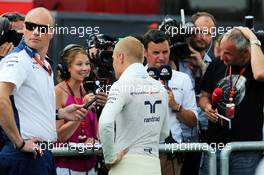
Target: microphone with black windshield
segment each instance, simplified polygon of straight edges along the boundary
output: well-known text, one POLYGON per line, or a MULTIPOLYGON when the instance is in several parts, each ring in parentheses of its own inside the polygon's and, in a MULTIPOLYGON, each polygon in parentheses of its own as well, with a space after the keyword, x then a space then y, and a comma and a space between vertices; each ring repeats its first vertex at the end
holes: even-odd
POLYGON ((159 79, 159 70, 155 67, 149 67, 147 70, 148 73, 150 77, 151 77, 157 80, 159 79))
POLYGON ((172 75, 172 70, 170 66, 168 65, 161 65, 159 69, 160 74, 159 76, 160 80, 162 80, 164 82, 166 90, 167 88, 168 90, 168 81, 171 79, 172 75))

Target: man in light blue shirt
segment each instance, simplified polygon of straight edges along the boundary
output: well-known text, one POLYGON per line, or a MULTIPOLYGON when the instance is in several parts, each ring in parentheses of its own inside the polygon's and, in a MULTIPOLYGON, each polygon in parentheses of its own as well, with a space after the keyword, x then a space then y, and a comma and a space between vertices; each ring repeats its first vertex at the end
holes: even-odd
MULTIPOLYGON (((198 12, 192 16, 192 21, 194 24, 196 29, 196 33, 190 37, 188 45, 192 53, 189 58, 179 60, 178 67, 179 71, 188 74, 191 79, 192 83, 194 89, 198 100, 200 92, 200 83, 203 76, 209 64, 212 60, 208 54, 213 39, 212 37, 215 30, 216 21, 212 15, 206 12, 198 12)), ((199 138, 200 140, 205 141, 202 137, 203 133, 207 130, 208 124, 208 119, 204 115, 202 110, 198 106, 198 127, 192 128, 189 127, 182 122, 181 125, 183 136, 184 142, 197 142, 199 138)), ((182 171, 183 175, 192 174, 198 174, 199 165, 200 159, 199 153, 188 153, 185 158, 185 162, 184 162, 182 171), (190 163, 194 164, 192 169, 189 168, 190 163)))

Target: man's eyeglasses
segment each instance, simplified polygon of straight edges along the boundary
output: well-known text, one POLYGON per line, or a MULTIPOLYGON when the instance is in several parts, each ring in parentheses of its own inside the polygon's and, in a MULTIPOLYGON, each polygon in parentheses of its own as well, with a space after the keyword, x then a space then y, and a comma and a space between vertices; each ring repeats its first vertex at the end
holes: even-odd
POLYGON ((33 31, 37 28, 39 33, 48 33, 49 26, 45 25, 38 24, 30 22, 25 22, 25 26, 27 30, 32 31, 33 31))

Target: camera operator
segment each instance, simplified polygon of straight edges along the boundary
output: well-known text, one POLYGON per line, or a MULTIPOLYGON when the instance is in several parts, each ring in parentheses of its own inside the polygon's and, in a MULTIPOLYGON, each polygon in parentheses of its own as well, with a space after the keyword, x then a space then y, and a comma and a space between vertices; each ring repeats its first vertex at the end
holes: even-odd
MULTIPOLYGON (((100 106, 102 110, 102 108, 105 104, 107 99, 107 94, 108 88, 114 81, 114 72, 112 64, 112 58, 113 50, 115 45, 115 41, 112 37, 102 34, 97 35, 93 34, 94 35, 90 35, 88 41, 87 39, 88 49, 88 56, 92 64, 90 76, 85 79, 84 82, 84 88, 86 88, 86 91, 92 90, 95 94, 96 98, 96 104, 100 106), (100 84, 97 84, 97 89, 100 91, 95 92, 94 85, 95 81, 96 81, 100 84), (91 84, 90 86, 88 82, 92 82, 92 89, 91 88, 91 84)), ((100 110, 98 110, 99 112, 100 114, 100 110)))
MULTIPOLYGON (((165 31, 166 29, 166 33, 170 38, 171 43, 170 45, 171 49, 171 54, 170 59, 174 61, 176 66, 180 72, 186 73, 191 78, 192 86, 195 90, 197 96, 200 92, 200 82, 208 64, 212 61, 206 52, 206 51, 212 40, 211 30, 215 27, 215 22, 214 18, 211 14, 204 12, 198 12, 192 16, 192 23, 180 23, 175 20, 171 18, 165 18, 160 27, 159 26, 160 30, 165 31)), ((182 171, 182 174, 198 174, 200 158, 200 153, 186 153, 182 171), (190 161, 194 168, 189 169, 190 161)), ((181 125, 182 132, 183 142, 198 142, 198 134, 197 127, 190 127, 182 122, 181 125)), ((198 119, 202 129, 207 129, 207 118, 202 116, 202 113, 200 109, 198 109, 199 116, 198 119)))
POLYGON ((112 56, 115 43, 115 41, 112 37, 102 34, 97 34, 99 35, 92 34, 94 35, 89 36, 88 43, 88 55, 90 59, 94 66, 94 72, 98 79, 99 78, 106 78, 109 83, 112 83, 114 79, 114 71, 112 65, 112 56))
POLYGON ((10 51, 12 51, 14 47, 18 45, 21 39, 22 39, 23 31, 22 32, 24 25, 25 15, 18 13, 6 13, 0 17, 0 59, 7 55, 10 51))
POLYGON ((14 12, 14 13, 12 12, 8 13, 10 12, 3 14, 2 17, 6 18, 10 21, 11 25, 11 30, 15 30, 19 33, 22 33, 23 31, 23 27, 25 26, 23 26, 25 18, 25 15, 20 13, 14 12))
MULTIPOLYGON (((188 74, 192 81, 193 86, 195 89, 196 95, 200 95, 200 86, 201 80, 209 64, 212 60, 207 53, 208 48, 212 43, 212 31, 216 24, 214 17, 210 14, 206 12, 196 12, 192 17, 192 21, 194 25, 195 29, 195 33, 190 36, 188 44, 189 48, 191 52, 190 56, 188 58, 180 59, 178 65, 179 63, 179 71, 188 74)), ((182 170, 182 175, 194 174, 198 174, 200 161, 201 153, 186 153, 185 158, 182 170), (193 166, 193 168, 189 168, 190 162, 193 166)), ((198 142, 198 135, 197 128, 190 128, 183 124, 181 125, 184 135, 189 139, 184 139, 190 142, 198 142)), ((200 108, 198 108, 198 125, 200 137, 204 142, 203 134, 207 128, 208 123, 207 119, 204 115, 200 108)))
POLYGON ((0 60, 8 54, 14 47, 14 46, 11 42, 7 42, 1 40, 4 38, 2 38, 4 34, 5 33, 10 30, 10 23, 7 18, 0 17, 0 44, 1 42, 0 47, 0 60))
POLYGON ((216 28, 216 22, 214 18, 210 13, 204 12, 198 12, 193 15, 192 16, 192 21, 195 27, 196 31, 196 33, 190 37, 190 42, 189 44, 192 49, 193 55, 192 53, 191 58, 193 58, 193 65, 197 66, 200 70, 202 74, 202 76, 205 72, 208 65, 212 60, 207 53, 209 53, 208 52, 210 48, 209 47, 212 43, 213 38, 212 37, 212 31, 213 33, 215 26, 216 28))
POLYGON ((0 44, 0 62, 1 60, 1 59, 7 55, 7 54, 13 50, 14 46, 12 43, 5 42, 5 44, 4 42, 1 46, 0 44))
POLYGON ((195 88, 196 94, 199 94, 200 92, 199 84, 202 77, 205 72, 208 65, 212 60, 208 54, 208 52, 210 48, 209 47, 212 43, 212 33, 211 33, 216 24, 214 17, 210 14, 206 12, 198 12, 192 16, 192 21, 194 25, 194 30, 186 37, 190 36, 185 40, 188 44, 189 50, 190 51, 189 55, 182 56, 182 57, 176 60, 180 72, 182 72, 187 73, 190 77, 192 81, 192 83, 195 88))

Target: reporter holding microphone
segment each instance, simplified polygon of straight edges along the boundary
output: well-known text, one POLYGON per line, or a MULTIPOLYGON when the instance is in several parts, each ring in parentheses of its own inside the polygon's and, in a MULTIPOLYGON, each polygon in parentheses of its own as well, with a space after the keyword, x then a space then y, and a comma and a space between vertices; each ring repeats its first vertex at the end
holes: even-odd
POLYGON ((110 175, 118 175, 122 174, 131 175, 161 175, 159 155, 159 144, 160 140, 164 140, 169 134, 168 121, 168 100, 167 93, 162 84, 149 76, 143 64, 144 46, 135 38, 130 36, 123 39, 116 44, 113 54, 113 66, 115 71, 115 75, 118 80, 112 86, 109 93, 107 102, 103 110, 99 120, 99 131, 100 139, 102 144, 105 161, 110 169, 110 175))
MULTIPOLYGON (((144 35, 143 40, 145 51, 145 56, 147 60, 147 67, 149 68, 154 67, 160 70, 160 80, 165 81, 165 85, 167 89, 168 96, 169 116, 170 135, 166 139, 166 143, 174 143, 189 142, 191 138, 195 137, 195 127, 197 124, 197 108, 194 90, 189 77, 187 74, 173 70, 169 70, 167 65, 169 62, 170 51, 169 40, 168 36, 164 32, 157 30, 150 30, 144 35)), ((183 155, 175 154, 172 156, 169 154, 162 154, 160 155, 162 174, 165 175, 180 175, 183 162, 183 155)))
MULTIPOLYGON (((87 103, 85 102, 89 101, 91 105, 92 105, 95 98, 93 94, 89 94, 85 91, 82 83, 85 77, 90 74, 91 69, 89 60, 87 54, 85 50, 81 45, 75 44, 70 44, 65 47, 61 53, 61 63, 58 67, 60 77, 63 81, 56 85, 55 90, 56 99, 56 103, 57 107, 67 106, 71 104, 81 104, 86 103, 84 108, 88 108, 87 103)), ((97 140, 97 133, 98 129, 97 118, 94 110, 89 109, 83 120, 79 121, 75 121, 59 120, 56 122, 58 138, 58 142, 65 144, 69 143, 74 144, 82 143, 87 144, 94 144, 97 140)), ((88 173, 90 175, 94 175, 98 173, 95 170, 96 161, 96 156, 95 155, 84 158, 82 157, 56 157, 55 159, 57 175, 75 174, 84 175, 88 173)))

